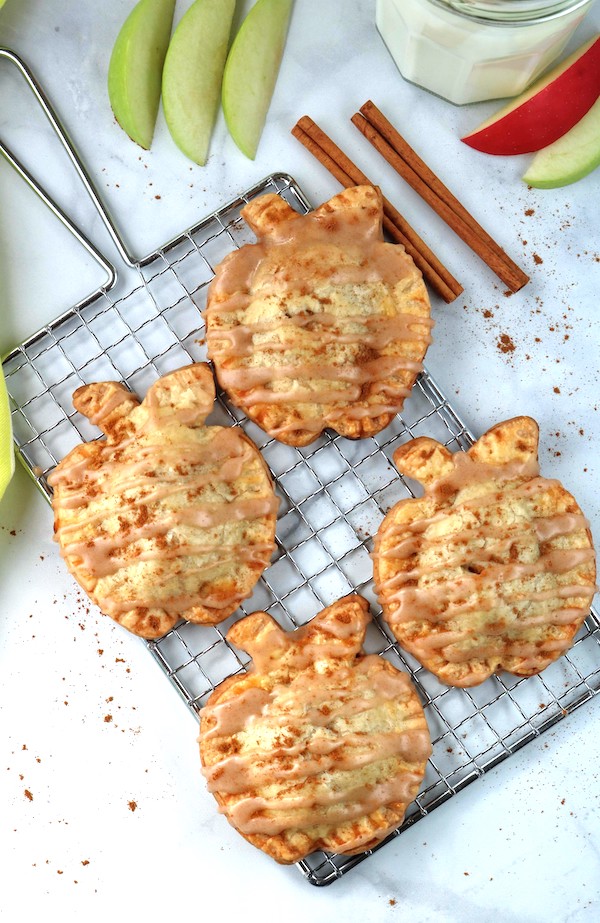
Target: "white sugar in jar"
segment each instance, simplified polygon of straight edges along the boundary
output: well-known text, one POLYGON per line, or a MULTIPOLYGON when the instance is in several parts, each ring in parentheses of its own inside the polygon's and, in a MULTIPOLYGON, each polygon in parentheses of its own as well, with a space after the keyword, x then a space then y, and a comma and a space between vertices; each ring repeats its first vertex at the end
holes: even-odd
POLYGON ((570 37, 595 0, 377 0, 376 19, 379 32, 404 78, 456 104, 513 96, 520 93, 559 56, 570 37))

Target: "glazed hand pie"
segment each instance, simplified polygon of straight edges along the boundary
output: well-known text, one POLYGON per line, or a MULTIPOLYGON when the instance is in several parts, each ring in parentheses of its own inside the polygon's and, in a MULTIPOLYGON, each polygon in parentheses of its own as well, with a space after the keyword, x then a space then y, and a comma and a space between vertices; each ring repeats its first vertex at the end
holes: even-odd
POLYGON ((308 215, 301 216, 276 194, 261 195, 243 208, 242 215, 259 240, 229 254, 218 267, 210 289, 205 315, 208 354, 214 364, 218 381, 236 406, 277 440, 296 446, 308 445, 327 427, 351 439, 373 435, 387 426, 403 404, 420 370, 431 335, 430 305, 421 274, 401 246, 382 241, 382 194, 370 185, 347 189, 308 215))
POLYGON ((431 750, 430 738, 422 707, 409 677, 381 657, 360 652, 369 617, 367 601, 354 594, 332 604, 299 630, 286 634, 268 614, 258 611, 236 623, 228 632, 227 639, 252 654, 253 665, 248 674, 229 678, 216 689, 201 712, 200 749, 203 772, 209 788, 231 824, 250 842, 281 863, 296 862, 318 848, 348 855, 372 848, 401 823, 407 807, 417 794, 431 750))
POLYGON ((205 426, 215 398, 214 379, 206 364, 193 364, 156 380, 142 402, 118 382, 88 384, 75 391, 73 405, 106 434, 106 439, 76 446, 57 467, 48 480, 54 492, 55 536, 69 570, 101 610, 134 633, 146 638, 160 637, 181 619, 203 623, 218 623, 234 612, 268 565, 274 546, 277 501, 267 468, 254 444, 236 427, 205 426))
POLYGON ((532 418, 519 417, 494 426, 467 451, 453 454, 432 438, 418 438, 398 448, 393 457, 400 472, 424 484, 424 497, 400 501, 386 516, 375 539, 374 578, 384 616, 401 645, 444 682, 456 686, 474 686, 503 669, 521 677, 539 673, 568 649, 589 610, 595 588, 595 555, 587 522, 573 497, 557 482, 540 476, 537 459, 538 427, 532 418))

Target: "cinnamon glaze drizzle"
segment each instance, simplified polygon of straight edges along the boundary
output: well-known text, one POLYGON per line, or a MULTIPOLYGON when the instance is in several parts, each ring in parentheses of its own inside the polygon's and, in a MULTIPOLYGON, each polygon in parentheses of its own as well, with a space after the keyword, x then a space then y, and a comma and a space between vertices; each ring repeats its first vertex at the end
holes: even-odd
POLYGON ((582 513, 557 509, 552 493, 572 501, 557 481, 541 478, 535 458, 503 464, 502 468, 479 462, 466 453, 457 453, 451 473, 427 485, 424 501, 433 500, 432 514, 411 522, 390 522, 376 537, 373 557, 379 564, 378 593, 391 626, 401 626, 403 640, 418 659, 438 650, 447 661, 457 663, 497 656, 501 649, 511 654, 525 672, 543 653, 553 655, 570 647, 573 638, 560 628, 582 619, 596 589, 588 580, 594 553, 587 531, 590 525, 582 513), (472 639, 473 615, 477 613, 477 636, 484 639, 478 644, 472 639), (457 494, 453 505, 439 509, 442 498, 457 494), (430 628, 421 636, 424 622, 430 628), (391 562, 382 572, 381 564, 391 562))
MULTIPOLYGON (((377 655, 367 655, 353 667, 337 666, 333 672, 304 671, 297 674, 288 685, 266 689, 254 687, 202 710, 202 721, 207 723, 206 739, 236 740, 232 754, 225 744, 222 757, 203 770, 210 791, 230 796, 221 809, 240 832, 272 836, 288 831, 351 823, 384 805, 410 803, 422 779, 422 764, 431 752, 430 738, 417 697, 406 674, 390 669, 377 655)), ((343 843, 346 850, 359 847, 366 837, 358 833, 343 843)))
POLYGON ((95 597, 102 610, 114 617, 135 608, 165 607, 171 612, 180 613, 201 603, 216 609, 230 608, 245 595, 245 586, 239 594, 233 579, 229 593, 202 591, 201 586, 230 567, 235 574, 241 565, 266 568, 275 545, 271 542, 249 540, 243 525, 276 514, 278 502, 253 447, 233 428, 212 427, 196 430, 178 427, 178 438, 171 441, 168 426, 155 431, 152 412, 143 430, 117 444, 95 444, 95 454, 75 454, 50 476, 58 524, 54 539, 60 543, 62 556, 98 579, 95 597), (130 572, 139 574, 127 588, 130 572), (188 432, 187 440, 181 440, 181 432, 188 432))
MULTIPOLYGON (((250 408, 266 403, 305 403, 328 405, 328 423, 343 415, 350 419, 375 418, 399 409, 422 365, 422 357, 430 341, 431 322, 420 279, 402 248, 382 242, 377 219, 368 209, 354 209, 353 221, 336 214, 295 216, 223 261, 212 284, 205 316, 209 356, 214 360, 220 382, 226 390, 243 394, 243 406, 250 408), (335 303, 340 290, 347 292, 347 303, 335 303), (398 308, 398 297, 403 298, 404 310, 398 308)), ((297 428, 298 423, 280 424, 278 434, 297 428)), ((307 428, 324 426, 322 420, 308 420, 307 428)))

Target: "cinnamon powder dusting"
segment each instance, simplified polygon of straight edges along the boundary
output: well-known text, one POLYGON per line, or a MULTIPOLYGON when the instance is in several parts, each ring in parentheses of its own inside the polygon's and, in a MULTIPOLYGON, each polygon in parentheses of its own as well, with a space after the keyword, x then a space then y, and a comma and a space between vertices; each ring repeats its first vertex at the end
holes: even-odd
POLYGON ((506 333, 502 333, 498 339, 497 343, 497 347, 503 354, 514 352, 516 347, 511 337, 506 333))

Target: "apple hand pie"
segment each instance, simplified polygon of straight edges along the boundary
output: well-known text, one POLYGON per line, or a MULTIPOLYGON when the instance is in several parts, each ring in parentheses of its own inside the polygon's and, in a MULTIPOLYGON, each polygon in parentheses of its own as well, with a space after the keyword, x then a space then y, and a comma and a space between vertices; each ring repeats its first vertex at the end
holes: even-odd
POLYGON ((142 402, 118 382, 93 383, 79 388, 73 396, 74 407, 104 432, 108 438, 77 446, 60 462, 48 481, 52 488, 56 539, 70 572, 101 610, 132 632, 146 638, 160 637, 181 619, 202 623, 217 623, 228 617, 249 594, 270 560, 274 545, 277 501, 267 468, 255 446, 237 427, 205 426, 205 419, 213 407, 216 387, 209 366, 195 363, 156 380, 142 402))
POLYGON ((200 755, 207 784, 230 823, 250 842, 281 863, 294 863, 318 848, 348 855, 374 847, 402 822, 407 807, 417 795, 431 751, 430 736, 421 704, 409 676, 378 655, 365 655, 361 647, 370 617, 366 600, 353 594, 329 606, 302 628, 286 634, 266 612, 256 612, 234 624, 226 639, 251 653, 254 665, 246 675, 231 677, 218 686, 201 712, 200 755))
POLYGON ((401 245, 385 243, 382 234, 382 198, 379 190, 368 185, 349 188, 303 217, 276 194, 263 195, 242 208, 242 215, 259 240, 229 254, 217 268, 210 290, 205 315, 207 346, 219 382, 233 403, 275 439, 294 446, 309 445, 327 427, 349 438, 369 437, 385 428, 402 406, 421 368, 431 336, 430 302, 420 273, 401 245))
POLYGON ((466 452, 451 453, 433 438, 418 438, 398 448, 393 457, 400 472, 424 484, 424 497, 400 501, 387 514, 377 533, 373 558, 375 584, 384 615, 400 644, 447 685, 472 686, 503 670, 523 677, 538 673, 568 650, 589 609, 595 589, 595 556, 588 524, 574 498, 557 481, 540 477, 537 457, 538 427, 532 418, 518 417, 494 426, 466 452))

